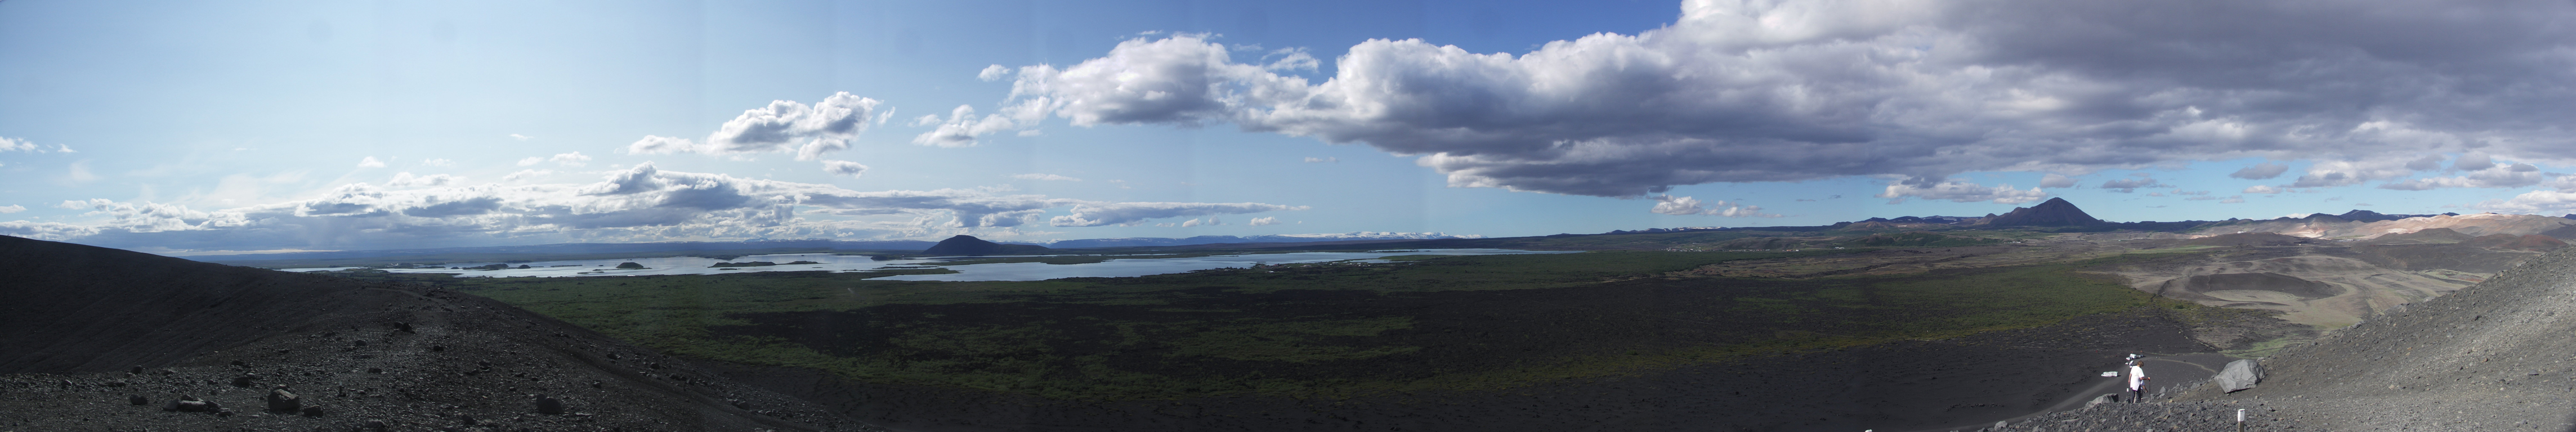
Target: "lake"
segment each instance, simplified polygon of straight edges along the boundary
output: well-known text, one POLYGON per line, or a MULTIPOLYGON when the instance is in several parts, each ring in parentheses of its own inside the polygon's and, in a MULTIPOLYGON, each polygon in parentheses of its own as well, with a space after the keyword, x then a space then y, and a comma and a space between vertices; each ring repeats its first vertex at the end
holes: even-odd
MULTIPOLYGON (((485 262, 444 263, 436 269, 384 269, 395 273, 459 273, 458 277, 567 277, 707 274, 776 271, 858 271, 935 266, 960 272, 951 274, 905 275, 875 278, 885 280, 952 281, 1025 281, 1072 277, 1126 277, 1176 273, 1210 269, 1249 267, 1256 264, 1312 263, 1351 260, 1377 262, 1379 258, 1404 255, 1488 255, 1576 253, 1580 251, 1536 251, 1501 249, 1411 249, 1358 252, 1305 252, 1178 257, 1147 255, 1116 256, 1105 262, 1077 264, 1003 263, 939 265, 944 262, 995 257, 932 257, 878 261, 864 255, 788 254, 746 256, 729 261, 698 257, 671 257, 591 260, 538 261, 508 264, 513 268, 497 270, 459 270, 445 267, 473 267, 501 263, 485 262), (710 268, 717 263, 754 261, 782 263, 776 266, 710 268), (623 262, 636 262, 647 269, 616 269, 623 262), (798 261, 812 261, 817 264, 782 265, 798 261)), ((352 267, 288 270, 293 271, 347 270, 352 267)))

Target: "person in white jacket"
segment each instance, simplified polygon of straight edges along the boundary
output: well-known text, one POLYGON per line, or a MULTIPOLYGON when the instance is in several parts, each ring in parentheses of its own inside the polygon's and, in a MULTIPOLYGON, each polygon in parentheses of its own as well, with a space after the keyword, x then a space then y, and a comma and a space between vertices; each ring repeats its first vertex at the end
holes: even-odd
POLYGON ((2140 360, 2133 359, 2128 362, 2128 386, 2132 402, 2143 402, 2143 392, 2146 380, 2151 380, 2144 372, 2140 360))

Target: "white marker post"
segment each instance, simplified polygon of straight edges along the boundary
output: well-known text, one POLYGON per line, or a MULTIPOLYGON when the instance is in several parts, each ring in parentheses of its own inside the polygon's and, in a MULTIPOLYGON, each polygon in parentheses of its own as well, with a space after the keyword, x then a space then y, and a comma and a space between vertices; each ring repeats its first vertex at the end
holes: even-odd
POLYGON ((2244 432, 2244 423, 2247 410, 2245 409, 2238 409, 2236 414, 2236 424, 2238 432, 2244 432))

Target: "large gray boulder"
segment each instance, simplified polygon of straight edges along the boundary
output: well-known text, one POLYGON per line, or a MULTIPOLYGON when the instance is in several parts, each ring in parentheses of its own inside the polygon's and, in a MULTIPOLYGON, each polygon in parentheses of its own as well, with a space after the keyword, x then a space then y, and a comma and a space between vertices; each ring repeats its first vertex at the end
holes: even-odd
POLYGON ((2234 392, 2254 387, 2261 380, 2262 369, 2258 361, 2250 359, 2231 361, 2212 380, 2226 392, 2234 392))

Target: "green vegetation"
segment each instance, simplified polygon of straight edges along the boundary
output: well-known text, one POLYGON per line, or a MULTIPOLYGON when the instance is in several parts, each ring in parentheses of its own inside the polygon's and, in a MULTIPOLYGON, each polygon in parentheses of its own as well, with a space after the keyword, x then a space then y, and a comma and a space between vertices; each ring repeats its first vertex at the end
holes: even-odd
POLYGON ((1078 278, 1025 282, 932 282, 867 280, 893 272, 946 271, 914 269, 861 273, 806 272, 567 278, 435 278, 394 274, 366 275, 436 283, 501 300, 646 346, 699 358, 818 369, 863 381, 946 386, 1081 400, 1165 399, 1234 394, 1337 398, 1377 392, 1509 388, 1566 379, 1633 374, 1735 358, 2045 325, 2078 315, 2118 311, 2154 303, 2145 295, 2080 270, 2093 262, 1930 272, 1926 274, 1788 279, 1677 277, 1669 274, 1723 261, 1850 253, 1830 250, 1794 253, 1606 252, 1549 255, 1403 256, 1386 263, 1347 262, 1280 265, 1127 278, 1078 278))

